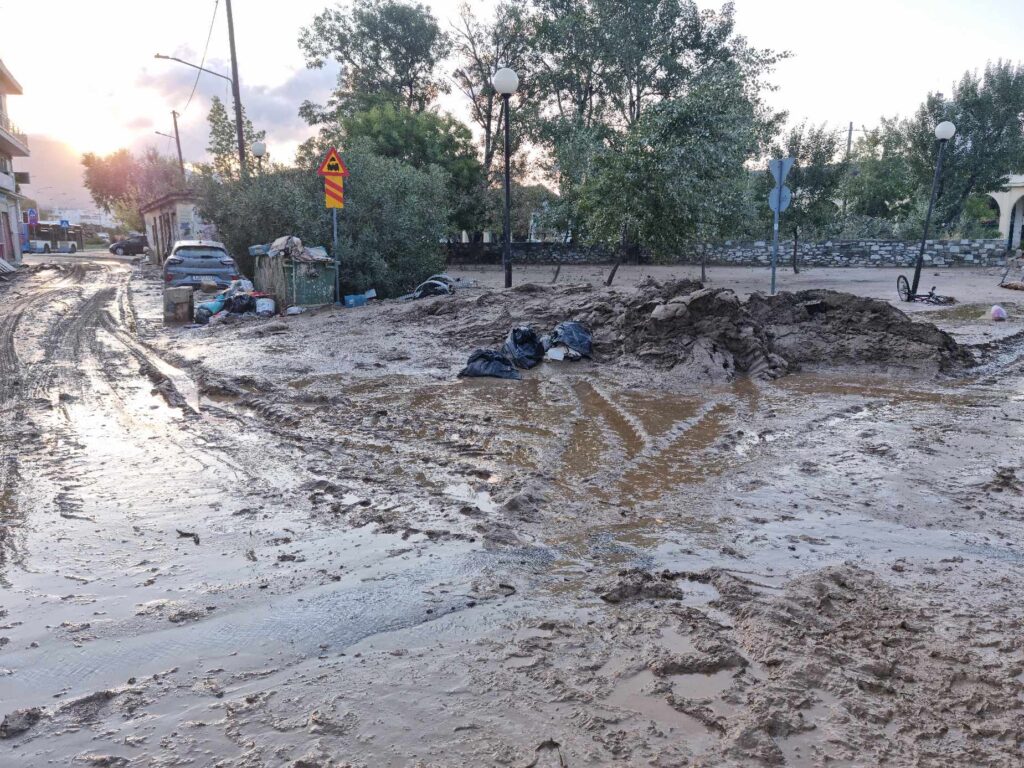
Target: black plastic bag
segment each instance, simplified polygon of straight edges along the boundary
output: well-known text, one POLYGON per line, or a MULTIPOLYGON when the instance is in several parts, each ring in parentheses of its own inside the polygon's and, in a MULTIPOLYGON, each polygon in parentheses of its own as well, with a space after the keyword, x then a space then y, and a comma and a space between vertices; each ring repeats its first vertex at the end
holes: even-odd
POLYGON ((567 321, 557 325, 549 338, 548 347, 560 344, 564 346, 583 357, 590 358, 592 353, 592 334, 583 324, 573 321, 567 321))
POLYGON ((534 330, 528 326, 517 326, 510 331, 503 346, 502 351, 517 367, 527 369, 531 368, 539 364, 544 358, 545 350, 543 345, 534 330))
POLYGON ((520 375, 513 365, 512 361, 499 351, 486 349, 477 349, 470 356, 466 366, 457 376, 462 377, 493 377, 507 379, 521 379, 520 375))
POLYGON ((229 313, 236 314, 243 314, 247 312, 255 312, 256 305, 255 299, 251 294, 239 293, 228 298, 225 307, 229 313))

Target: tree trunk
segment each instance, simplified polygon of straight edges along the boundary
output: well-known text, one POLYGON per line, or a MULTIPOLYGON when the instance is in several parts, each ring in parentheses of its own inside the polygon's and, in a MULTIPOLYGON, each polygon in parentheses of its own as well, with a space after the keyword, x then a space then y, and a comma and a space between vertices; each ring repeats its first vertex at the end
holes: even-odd
POLYGON ((701 282, 702 284, 706 282, 706 249, 702 249, 701 260, 701 282))
POLYGON ((792 258, 792 265, 794 274, 799 274, 798 251, 798 230, 794 230, 794 234, 792 258))
POLYGON ((556 270, 552 279, 552 284, 556 283, 559 276, 561 267, 561 263, 559 263, 556 268, 556 270))
POLYGON ((624 222, 622 229, 622 233, 620 241, 620 246, 618 250, 618 255, 610 273, 609 274, 605 284, 607 287, 611 286, 617 271, 623 260, 626 248, 627 226, 624 222))

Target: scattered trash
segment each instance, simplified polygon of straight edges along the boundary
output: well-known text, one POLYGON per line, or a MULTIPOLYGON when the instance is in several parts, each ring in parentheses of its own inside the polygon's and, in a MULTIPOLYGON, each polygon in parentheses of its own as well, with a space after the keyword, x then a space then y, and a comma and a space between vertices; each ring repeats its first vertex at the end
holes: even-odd
POLYGON ((364 306, 368 301, 377 297, 376 289, 370 289, 361 294, 345 295, 343 301, 345 307, 357 307, 364 306))
POLYGON ((442 273, 433 275, 423 282, 411 293, 403 295, 398 299, 405 301, 423 298, 433 296, 450 295, 455 293, 456 284, 460 281, 442 273))
POLYGON ((285 312, 286 315, 293 316, 301 314, 305 312, 305 307, 297 306, 289 306, 285 312))
POLYGON ((195 310, 194 319, 199 325, 215 324, 226 319, 228 315, 243 315, 269 317, 274 314, 275 302, 264 294, 255 290, 252 282, 243 278, 232 282, 229 287, 218 294, 211 300, 198 305, 195 310), (270 304, 263 303, 264 314, 260 314, 258 304, 261 300, 270 304))
POLYGON ((991 309, 991 319, 996 322, 1005 321, 1007 320, 1007 313, 1005 309, 999 305, 993 305, 991 309))
POLYGON ((462 377, 493 377, 507 379, 521 379, 520 375, 511 361, 503 354, 497 350, 478 349, 470 355, 465 368, 457 376, 462 377))
POLYGON ((266 318, 271 317, 276 314, 276 305, 273 298, 265 297, 255 299, 255 311, 258 316, 266 318))
POLYGON ((1017 290, 1024 291, 1024 281, 1013 281, 1009 282, 1003 283, 999 287, 1010 289, 1013 290, 1017 290))
POLYGON ((0 273, 13 273, 17 271, 17 268, 5 260, 0 257, 0 273))
POLYGON ((546 350, 534 330, 529 326, 517 326, 510 331, 503 346, 502 351, 517 367, 528 369, 538 365, 544 357, 546 350))
POLYGON ((567 348, 561 345, 548 348, 545 354, 545 359, 553 361, 562 361, 566 359, 567 348))
POLYGON ((277 306, 318 306, 334 303, 336 295, 337 264, 327 253, 325 248, 319 246, 307 247, 298 237, 286 235, 278 238, 268 245, 251 246, 249 252, 254 258, 254 283, 258 290, 267 296, 273 297, 277 306))
POLYGON ((550 336, 546 336, 542 341, 546 340, 545 349, 558 346, 566 347, 572 354, 565 355, 570 359, 578 359, 582 357, 590 357, 594 349, 594 337, 584 324, 570 321, 566 323, 559 323, 552 332, 550 336))

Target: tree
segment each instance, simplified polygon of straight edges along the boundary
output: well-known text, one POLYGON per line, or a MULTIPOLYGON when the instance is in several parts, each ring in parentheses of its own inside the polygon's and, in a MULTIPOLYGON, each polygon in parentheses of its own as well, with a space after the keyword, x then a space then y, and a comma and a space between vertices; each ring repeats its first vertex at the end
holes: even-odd
POLYGON ((124 148, 104 157, 89 152, 82 156, 81 161, 84 168, 84 183, 97 206, 114 216, 125 229, 142 231, 143 223, 139 208, 144 204, 170 193, 182 191, 186 186, 176 159, 162 157, 154 148, 149 148, 138 158, 124 148))
POLYGON ((323 126, 320 136, 304 144, 299 151, 300 162, 312 164, 320 159, 331 146, 348 147, 357 145, 381 156, 396 159, 416 169, 425 169, 436 166, 446 171, 448 181, 452 228, 456 230, 471 229, 475 226, 483 209, 481 190, 483 175, 468 127, 449 115, 432 111, 415 111, 391 104, 383 104, 342 117, 340 123, 323 126))
MULTIPOLYGON (((786 184, 792 192, 792 203, 782 216, 782 229, 790 234, 796 242, 800 237, 828 237, 839 225, 839 210, 835 202, 841 195, 841 189, 847 170, 846 161, 839 157, 841 142, 840 133, 823 125, 815 126, 802 122, 790 130, 782 142, 772 149, 772 157, 793 157, 796 161, 786 180, 786 184)), ((772 216, 767 204, 767 196, 775 185, 774 177, 765 172, 761 197, 764 220, 769 222, 772 216)))
MULTIPOLYGON (((536 135, 554 161, 549 169, 559 180, 559 214, 573 232, 583 219, 599 224, 594 198, 588 201, 586 216, 580 209, 584 187, 599 188, 610 178, 639 178, 621 165, 631 161, 650 171, 640 138, 658 131, 649 125, 635 131, 648 111, 661 112, 655 123, 673 109, 661 110, 662 105, 675 104, 689 114, 694 93, 708 90, 710 82, 727 83, 731 96, 747 102, 756 139, 754 149, 743 144, 743 152, 764 148, 780 116, 773 115, 763 100, 764 79, 778 61, 787 55, 751 48, 743 37, 734 34, 734 7, 728 3, 719 11, 701 11, 692 0, 537 0, 537 53, 540 69, 535 79, 544 109, 536 135), (599 163, 604 179, 591 178, 599 163)), ((649 231, 637 221, 620 221, 619 233, 649 231)), ((668 138, 686 144, 689 136, 668 138)), ((600 238, 609 237, 602 224, 600 238)), ((658 156, 661 148, 650 148, 658 156)), ((650 190, 640 190, 646 198, 650 190)))
POLYGON ((912 206, 914 197, 919 193, 919 184, 913 175, 904 145, 904 137, 898 119, 883 119, 878 127, 867 131, 857 141, 853 148, 848 176, 844 186, 848 212, 857 216, 878 218, 893 221, 904 218, 912 206))
MULTIPOLYGON (((532 20, 521 4, 502 2, 497 6, 493 22, 486 24, 480 21, 469 4, 463 4, 452 32, 453 51, 458 63, 453 75, 456 85, 470 102, 470 116, 473 123, 481 129, 482 165, 485 178, 489 178, 495 156, 501 156, 503 149, 503 100, 491 84, 491 77, 498 68, 506 65, 521 74, 521 89, 531 82, 526 75, 533 67, 532 47, 534 35, 532 20)), ((526 107, 535 101, 527 91, 509 120, 515 123, 513 154, 527 134, 533 110, 526 107)))
POLYGON ((346 113, 351 113, 385 101, 414 110, 424 110, 440 92, 447 92, 447 85, 435 75, 437 67, 447 50, 447 38, 427 7, 402 0, 370 0, 347 9, 339 8, 327 9, 315 17, 311 25, 301 29, 298 42, 309 68, 322 68, 330 58, 341 65, 336 90, 325 106, 305 101, 299 113, 311 125, 327 123, 346 113))
MULTIPOLYGON (((394 296, 412 289, 420 281, 443 268, 444 260, 440 245, 449 216, 446 173, 435 165, 418 170, 396 159, 379 156, 366 147, 349 147, 345 158, 352 175, 346 180, 346 206, 340 213, 340 250, 343 292, 358 292, 374 287, 384 296, 394 296)), ((301 168, 276 168, 245 181, 222 180, 209 173, 199 179, 199 205, 201 214, 214 225, 231 253, 243 255, 251 244, 269 242, 284 234, 294 234, 310 245, 331 244, 331 213, 323 207, 323 182, 315 175, 315 165, 301 168)))
POLYGON ((937 149, 933 131, 941 120, 951 120, 957 126, 957 133, 947 146, 934 219, 939 230, 951 231, 957 227, 970 198, 976 194, 1005 189, 1009 174, 1024 172, 1024 66, 999 61, 987 64, 982 74, 967 72, 954 87, 952 98, 946 99, 940 94, 930 94, 914 116, 902 126, 911 170, 918 184, 919 196, 925 199, 930 193, 937 149))
MULTIPOLYGON (((210 128, 210 136, 207 151, 212 159, 212 170, 224 179, 239 179, 241 174, 238 158, 237 130, 235 120, 229 116, 225 106, 218 96, 213 96, 208 121, 210 128)), ((251 121, 246 117, 243 107, 243 132, 246 148, 246 165, 251 170, 257 162, 252 150, 254 143, 265 139, 266 130, 256 131, 251 121)))
POLYGON ((725 65, 692 81, 688 95, 652 104, 635 124, 596 157, 592 174, 581 190, 580 214, 589 238, 625 249, 629 244, 645 244, 656 258, 671 258, 688 245, 710 239, 739 225, 748 178, 744 163, 758 150, 762 128, 755 105, 747 98, 743 78, 725 65))

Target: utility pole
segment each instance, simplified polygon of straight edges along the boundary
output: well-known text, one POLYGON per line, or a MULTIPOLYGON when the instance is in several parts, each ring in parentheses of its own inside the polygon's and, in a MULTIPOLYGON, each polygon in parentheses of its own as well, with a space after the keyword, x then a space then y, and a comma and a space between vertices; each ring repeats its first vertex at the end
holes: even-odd
MULTIPOLYGON (((848 129, 848 134, 845 159, 846 165, 846 174, 849 178, 849 166, 852 148, 853 121, 850 121, 848 129)), ((842 203, 842 215, 845 219, 847 208, 847 198, 844 184, 844 193, 842 203)))
POLYGON ((172 110, 172 115, 174 127, 174 132, 180 169, 183 179, 185 178, 185 170, 182 153, 177 119, 180 114, 172 110))
POLYGON ((246 156, 243 122, 242 106, 240 98, 240 89, 235 41, 231 0, 225 0, 229 37, 232 73, 232 87, 235 111, 237 139, 240 168, 241 178, 247 177, 246 156))

